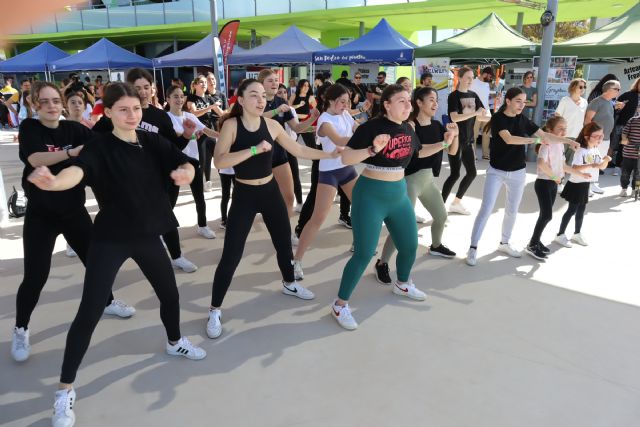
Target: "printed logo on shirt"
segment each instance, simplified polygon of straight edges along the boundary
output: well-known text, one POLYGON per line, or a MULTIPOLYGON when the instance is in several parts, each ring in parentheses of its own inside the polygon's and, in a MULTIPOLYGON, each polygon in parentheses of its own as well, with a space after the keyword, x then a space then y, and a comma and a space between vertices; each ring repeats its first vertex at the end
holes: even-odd
POLYGON ((73 146, 72 145, 68 145, 61 147, 53 145, 45 144, 45 145, 47 148, 47 152, 55 152, 62 151, 64 150, 73 148, 73 146))
POLYGON ((139 129, 149 132, 158 134, 157 133, 159 132, 159 128, 158 127, 142 121, 139 126, 139 129))
POLYGON ((462 114, 464 114, 471 113, 476 111, 476 106, 475 99, 474 97, 470 97, 468 98, 464 98, 460 99, 460 100, 462 107, 462 114))
POLYGON ((382 151, 384 156, 389 159, 402 159, 411 156, 413 151, 412 142, 412 136, 405 134, 399 134, 392 137, 382 151))

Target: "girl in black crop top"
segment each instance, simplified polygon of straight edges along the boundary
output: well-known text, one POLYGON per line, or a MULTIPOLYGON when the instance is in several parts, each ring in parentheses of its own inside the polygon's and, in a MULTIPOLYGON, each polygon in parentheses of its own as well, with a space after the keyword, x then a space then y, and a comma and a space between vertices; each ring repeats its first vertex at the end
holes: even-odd
POLYGON ((305 299, 313 299, 314 295, 295 281, 292 263, 291 229, 286 206, 272 173, 271 151, 274 144, 279 144, 297 157, 316 159, 338 157, 340 152, 326 153, 300 145, 291 139, 280 124, 262 116, 266 103, 265 88, 255 79, 247 79, 238 87, 238 98, 229 115, 223 119, 219 139, 215 149, 214 160, 217 169, 233 167, 236 174, 236 183, 227 222, 223 253, 215 273, 212 289, 212 298, 206 332, 210 338, 217 338, 222 332, 220 321, 222 303, 241 258, 246 240, 256 214, 260 212, 269 232, 276 251, 278 264, 283 278, 282 293, 305 299))
POLYGON ((397 264, 398 281, 393 285, 393 293, 418 300, 424 300, 427 295, 415 288, 410 278, 410 273, 415 259, 417 246, 417 230, 414 209, 407 195, 404 171, 412 158, 433 155, 433 149, 428 145, 422 146, 412 127, 406 121, 411 110, 410 94, 400 85, 389 85, 380 96, 381 113, 378 117, 363 124, 355 132, 343 153, 342 162, 346 165, 362 162, 366 164, 366 168, 356 183, 352 195, 352 222, 354 242, 354 253, 344 269, 338 296, 331 308, 331 313, 341 326, 347 329, 357 329, 357 324, 352 316, 347 302, 375 252, 383 221, 385 223, 398 249, 397 264))
MULTIPOLYGON (((13 334, 12 355, 16 361, 25 361, 29 356, 29 321, 50 272, 52 254, 57 236, 62 234, 85 266, 93 225, 85 206, 85 193, 83 185, 75 185, 66 190, 54 193, 42 190, 26 179, 37 167, 46 166, 56 173, 69 166, 82 150, 84 144, 94 134, 82 124, 68 120, 59 120, 63 107, 63 96, 54 84, 38 82, 34 87, 35 107, 40 119, 27 118, 20 123, 19 156, 24 165, 22 185, 29 200, 24 221, 23 235, 24 255, 24 276, 16 295, 16 321, 13 334)), ((109 314, 116 314, 129 318, 135 311, 132 307, 113 299, 113 295, 106 294, 101 309, 109 314)))
POLYGON ((301 79, 298 83, 295 93, 290 96, 288 102, 291 107, 295 109, 300 120, 304 120, 309 116, 311 108, 315 106, 316 102, 311 91, 309 81, 305 79, 301 79))
POLYGON ((74 187, 82 182, 91 185, 100 207, 96 220, 93 239, 87 255, 87 264, 82 297, 77 314, 69 329, 58 390, 54 407, 53 425, 71 425, 75 417, 72 408, 75 395, 72 385, 75 380, 77 371, 90 343, 91 337, 104 309, 104 304, 120 267, 129 257, 135 261, 149 281, 160 301, 160 314, 167 336, 166 352, 170 355, 181 356, 196 360, 206 357, 206 352, 181 335, 179 322, 180 312, 178 290, 170 261, 158 236, 177 223, 170 206, 166 182, 169 178, 178 185, 187 184, 194 178, 194 168, 180 150, 161 136, 136 130, 142 117, 140 99, 130 84, 114 83, 106 88, 103 99, 106 115, 111 116, 114 129, 112 133, 100 135, 88 142, 78 157, 76 164, 65 169, 55 176, 45 167, 38 168, 29 177, 29 181, 43 190, 55 192, 74 187))

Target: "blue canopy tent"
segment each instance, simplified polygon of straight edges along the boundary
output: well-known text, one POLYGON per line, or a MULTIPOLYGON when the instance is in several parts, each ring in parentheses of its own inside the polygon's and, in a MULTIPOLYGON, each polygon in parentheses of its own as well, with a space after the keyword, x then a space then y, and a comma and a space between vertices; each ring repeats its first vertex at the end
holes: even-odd
POLYGON ((122 69, 136 67, 152 69, 152 61, 148 59, 133 53, 117 45, 105 38, 103 38, 81 52, 54 62, 49 69, 53 72, 85 70, 102 70, 106 69, 110 71, 113 69, 122 69))
POLYGON ((276 65, 285 64, 289 65, 298 64, 311 64, 313 59, 313 52, 325 49, 327 48, 317 41, 305 34, 294 25, 275 38, 264 44, 252 49, 241 52, 234 52, 228 59, 228 65, 232 66, 243 65, 276 65))
POLYGON ((413 61, 413 51, 417 46, 404 37, 389 25, 384 17, 373 29, 363 36, 351 42, 337 48, 320 51, 316 51, 313 56, 313 62, 317 64, 341 64, 364 63, 377 63, 389 65, 411 65, 413 61))
MULTIPOLYGON (((213 39, 210 33, 208 36, 190 46, 173 53, 158 57, 153 59, 153 67, 156 68, 209 66, 213 65, 213 39)), ((234 53, 246 52, 246 50, 234 45, 234 53)))
POLYGON ((69 56, 69 54, 58 48, 48 42, 44 42, 39 45, 26 52, 24 52, 1 63, 0 64, 0 72, 4 73, 13 72, 44 72, 46 76, 53 62, 69 56))

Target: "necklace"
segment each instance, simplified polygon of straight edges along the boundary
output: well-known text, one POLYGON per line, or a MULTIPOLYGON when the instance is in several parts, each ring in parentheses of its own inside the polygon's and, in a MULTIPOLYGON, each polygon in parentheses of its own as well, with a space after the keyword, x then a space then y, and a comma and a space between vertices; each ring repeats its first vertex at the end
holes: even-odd
POLYGON ((133 146, 142 149, 142 145, 140 144, 138 139, 136 137, 136 141, 135 142, 127 141, 125 140, 124 142, 131 146, 133 146))

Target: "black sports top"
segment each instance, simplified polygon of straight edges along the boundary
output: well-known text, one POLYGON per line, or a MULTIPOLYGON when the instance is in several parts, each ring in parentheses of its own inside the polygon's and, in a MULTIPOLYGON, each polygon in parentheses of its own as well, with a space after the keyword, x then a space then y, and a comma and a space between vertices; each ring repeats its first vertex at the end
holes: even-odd
POLYGON ((238 164, 233 167, 235 172, 236 178, 243 179, 259 179, 269 176, 272 172, 272 163, 273 149, 278 144, 273 141, 266 122, 264 118, 260 116, 260 126, 258 130, 254 132, 248 131, 243 124, 240 117, 236 117, 237 129, 236 139, 231 146, 230 152, 236 152, 259 145, 263 141, 268 141, 272 146, 272 150, 264 153, 259 153, 238 164))
POLYGON ((296 95, 294 99, 294 105, 300 104, 302 100, 303 102, 304 100, 305 104, 295 109, 298 114, 309 115, 310 113, 310 106, 309 104, 311 95, 311 91, 308 91, 306 95, 307 96, 302 97, 296 93, 296 95))

